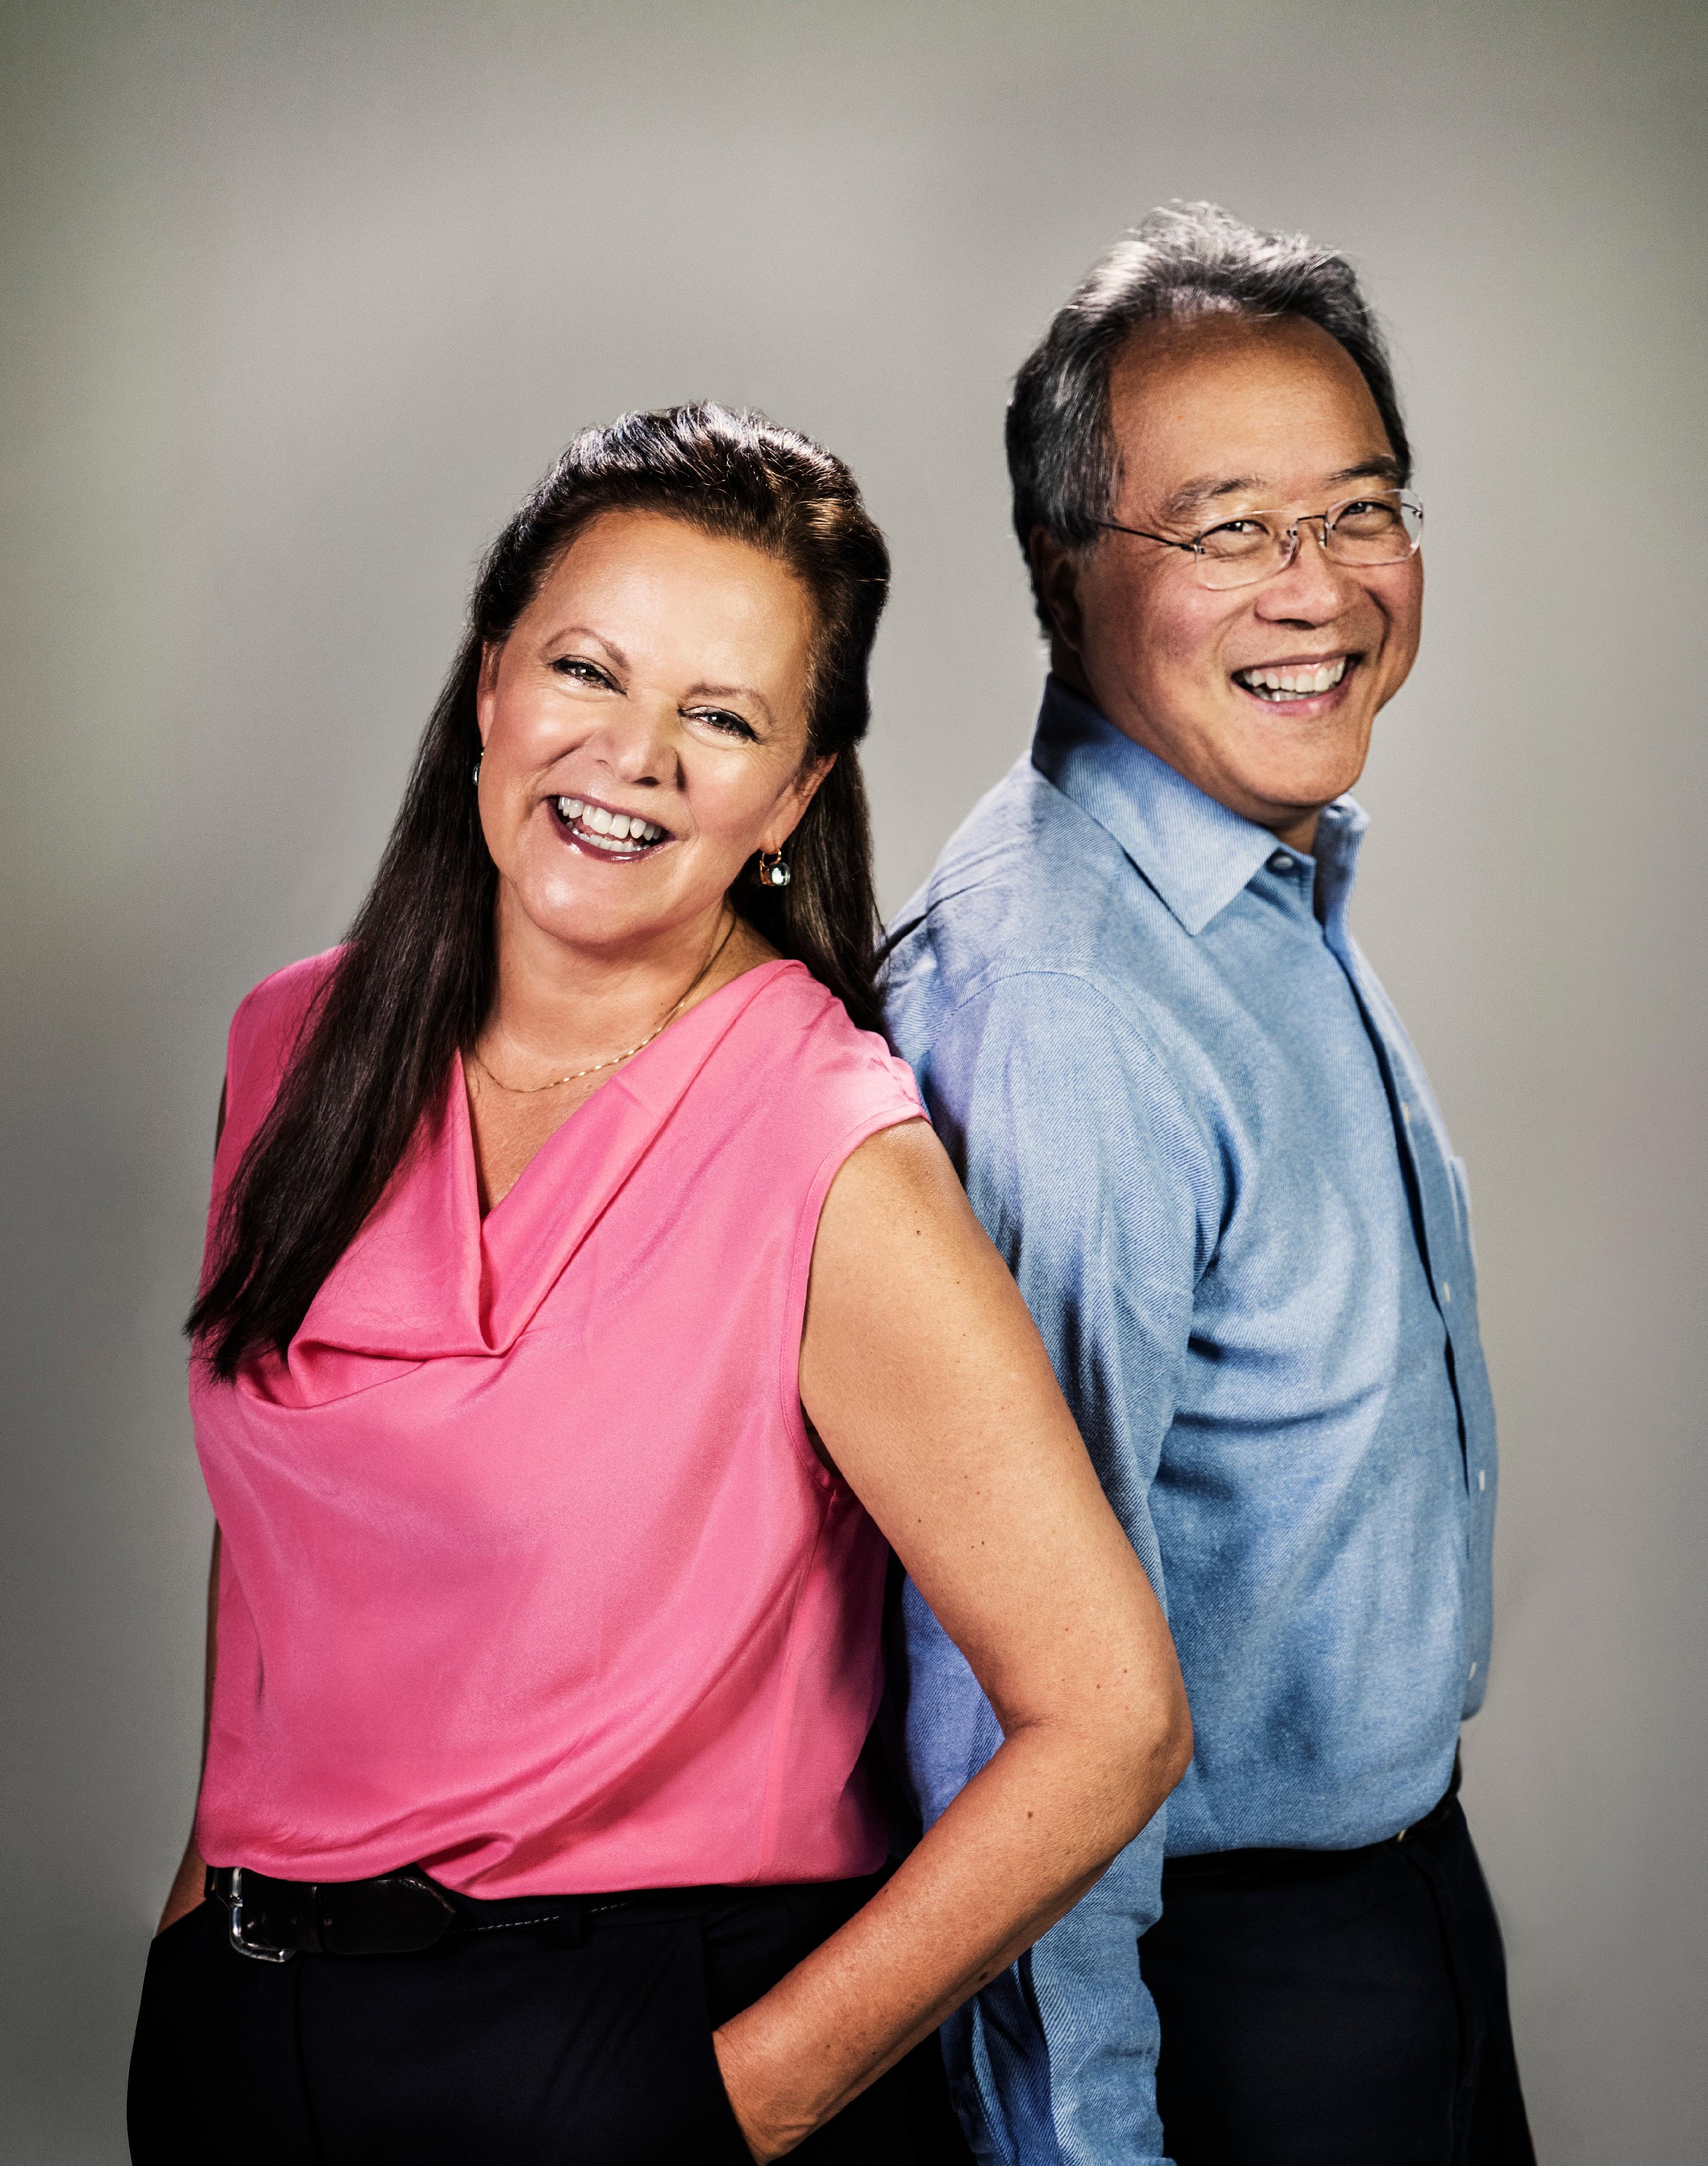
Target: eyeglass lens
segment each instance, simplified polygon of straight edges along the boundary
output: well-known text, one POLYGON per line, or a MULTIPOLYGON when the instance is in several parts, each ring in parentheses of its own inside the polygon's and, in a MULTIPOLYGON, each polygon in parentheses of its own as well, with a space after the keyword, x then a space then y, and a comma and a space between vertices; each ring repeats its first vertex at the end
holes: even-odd
MULTIPOLYGON (((1414 554, 1421 539, 1422 509, 1410 499, 1383 497, 1351 500, 1331 507, 1318 518, 1299 520, 1301 546, 1305 528, 1315 526, 1326 553, 1334 561, 1351 565, 1373 565, 1404 561, 1414 554)), ((1288 522, 1280 515, 1252 515, 1218 524, 1199 536, 1194 560, 1200 580, 1207 586, 1224 588, 1253 583, 1279 569, 1291 555, 1288 522)))

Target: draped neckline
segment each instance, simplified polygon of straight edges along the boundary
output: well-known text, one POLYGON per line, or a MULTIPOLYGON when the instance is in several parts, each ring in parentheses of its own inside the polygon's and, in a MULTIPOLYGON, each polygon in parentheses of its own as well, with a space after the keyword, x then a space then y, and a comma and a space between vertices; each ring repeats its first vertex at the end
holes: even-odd
POLYGON ((572 1112, 537 1149, 510 1187, 482 1218, 465 1070, 455 1055, 442 1091, 381 1199, 318 1292, 282 1364, 272 1356, 245 1367, 245 1382, 261 1397, 305 1407, 344 1397, 421 1361, 448 1357, 494 1357, 508 1353, 737 1020, 781 977, 805 969, 792 959, 773 959, 746 971, 697 1004, 572 1112))

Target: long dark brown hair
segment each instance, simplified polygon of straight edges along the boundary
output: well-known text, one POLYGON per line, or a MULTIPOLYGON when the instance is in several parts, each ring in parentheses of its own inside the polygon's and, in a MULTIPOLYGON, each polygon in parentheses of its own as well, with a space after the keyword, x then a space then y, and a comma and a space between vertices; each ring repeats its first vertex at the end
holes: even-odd
POLYGON ((878 932, 866 795, 855 749, 869 723, 868 661, 888 584, 888 553, 846 465, 809 440, 752 415, 702 404, 624 417, 577 436, 493 543, 477 574, 466 637, 423 737, 394 828, 344 948, 306 1019, 271 1110, 246 1151, 227 1194, 208 1276, 187 1324, 202 1359, 228 1380, 250 1350, 286 1350, 320 1286, 378 1200, 443 1085, 451 1058, 477 1038, 496 991, 496 870, 484 840, 471 777, 480 750, 475 700, 483 649, 506 638, 570 543, 600 513, 617 510, 661 511, 717 536, 743 540, 788 566, 811 594, 816 621, 809 695, 808 761, 836 756, 789 842, 790 885, 779 890, 742 877, 729 899, 781 954, 801 960, 865 1028, 880 1027, 873 966, 878 932))

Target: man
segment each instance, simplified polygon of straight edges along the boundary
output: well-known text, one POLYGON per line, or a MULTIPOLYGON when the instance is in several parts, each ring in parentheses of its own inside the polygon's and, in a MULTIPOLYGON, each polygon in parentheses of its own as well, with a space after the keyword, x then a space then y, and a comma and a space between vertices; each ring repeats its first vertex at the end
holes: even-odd
MULTIPOLYGON (((1050 645, 1051 673, 1031 755, 975 810, 895 930, 889 1016, 978 1210, 1031 1303, 1111 1500, 1169 1608, 1195 1722, 1195 1760, 1164 1812, 1088 1897, 945 2032, 957 2104, 982 2157, 1110 2166, 1170 2157, 1180 2166, 1441 2166, 1531 2160, 1510 2036, 1500 1936, 1456 1794, 1458 1730, 1484 1696, 1489 1643, 1495 1432, 1478 1329, 1465 1185, 1416 1055, 1347 924, 1364 816, 1352 799, 1377 713, 1405 683, 1418 646, 1423 579, 1407 441, 1381 336, 1346 262, 1297 239, 1259 235, 1208 205, 1157 213, 1094 267, 1020 372, 1007 425, 1015 524, 1050 645)), ((968 1671, 909 1588, 908 1743, 925 1815, 933 1818, 999 1741, 968 1671)))

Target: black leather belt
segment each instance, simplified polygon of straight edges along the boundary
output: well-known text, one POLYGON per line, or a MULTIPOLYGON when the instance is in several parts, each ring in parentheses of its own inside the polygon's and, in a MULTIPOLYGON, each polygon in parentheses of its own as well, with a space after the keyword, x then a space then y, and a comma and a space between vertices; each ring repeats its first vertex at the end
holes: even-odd
POLYGON ((299 1952, 353 1955, 416 1952, 435 1945, 451 1930, 458 1915, 453 1903, 424 1875, 411 1870, 347 1883, 302 1883, 277 1879, 247 1868, 209 1868, 205 1882, 207 1897, 224 1905, 229 1915, 229 1936, 234 1949, 259 1960, 282 1963, 299 1952))
POLYGON ((282 1963, 300 1953, 346 1957, 417 1953, 449 1936, 537 1927, 551 1929, 561 1945, 578 1946, 589 1928, 693 1914, 751 1891, 692 1888, 488 1899, 455 1895, 413 1865, 388 1874, 351 1882, 305 1883, 278 1879, 245 1867, 208 1868, 204 1892, 229 1912, 230 1944, 238 1952, 261 1962, 282 1963))

